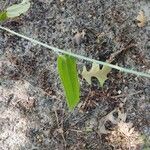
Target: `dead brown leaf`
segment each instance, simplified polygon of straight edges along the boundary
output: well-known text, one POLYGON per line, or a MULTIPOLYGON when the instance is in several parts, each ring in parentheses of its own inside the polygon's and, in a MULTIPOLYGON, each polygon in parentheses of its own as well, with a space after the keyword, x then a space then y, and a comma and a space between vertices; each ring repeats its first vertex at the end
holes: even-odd
POLYGON ((80 44, 82 40, 83 39, 84 39, 86 32, 85 34, 85 30, 82 30, 82 32, 77 31, 73 38, 73 43, 79 45, 80 45, 80 44))
POLYGON ((138 27, 144 27, 146 23, 147 19, 144 13, 145 12, 141 10, 138 15, 136 19, 140 22, 137 23, 138 27))

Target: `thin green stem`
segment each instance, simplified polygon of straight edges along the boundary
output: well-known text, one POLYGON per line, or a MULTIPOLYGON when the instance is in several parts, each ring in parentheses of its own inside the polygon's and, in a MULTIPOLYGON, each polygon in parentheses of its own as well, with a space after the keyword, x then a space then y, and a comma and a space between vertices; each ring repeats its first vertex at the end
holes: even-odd
POLYGON ((4 30, 8 32, 10 32, 10 33, 25 39, 28 40, 33 43, 40 45, 53 51, 57 53, 61 53, 69 55, 74 57, 80 59, 95 63, 102 65, 105 65, 118 70, 124 72, 134 74, 138 76, 141 76, 150 78, 150 74, 142 72, 139 72, 134 70, 121 67, 120 67, 116 65, 111 64, 106 62, 100 61, 93 59, 80 55, 70 52, 62 50, 58 48, 56 48, 52 46, 50 46, 46 44, 36 40, 23 35, 15 32, 7 28, 0 26, 0 29, 4 30))

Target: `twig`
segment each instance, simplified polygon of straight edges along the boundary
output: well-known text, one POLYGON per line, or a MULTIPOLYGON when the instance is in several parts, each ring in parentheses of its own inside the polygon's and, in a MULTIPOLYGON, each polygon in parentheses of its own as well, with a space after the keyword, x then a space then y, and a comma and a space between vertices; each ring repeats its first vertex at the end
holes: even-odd
POLYGON ((50 46, 46 44, 36 40, 23 35, 15 32, 7 28, 0 26, 0 29, 4 30, 13 34, 20 37, 30 41, 34 43, 42 46, 46 48, 50 49, 56 53, 61 53, 74 57, 78 59, 85 60, 90 62, 95 63, 102 65, 108 66, 110 67, 118 70, 124 72, 137 75, 137 76, 141 76, 145 77, 150 78, 150 74, 142 72, 139 72, 134 70, 121 67, 120 67, 116 65, 111 64, 107 62, 100 61, 93 59, 80 55, 70 52, 63 50, 60 49, 52 46, 50 46))

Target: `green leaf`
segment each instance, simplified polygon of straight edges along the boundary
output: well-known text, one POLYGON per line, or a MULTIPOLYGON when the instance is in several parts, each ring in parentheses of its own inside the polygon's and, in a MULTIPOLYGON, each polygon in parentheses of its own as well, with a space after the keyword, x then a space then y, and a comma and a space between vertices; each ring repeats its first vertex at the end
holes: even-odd
POLYGON ((99 69, 99 64, 94 63, 93 62, 92 67, 90 71, 87 71, 86 67, 84 66, 82 74, 83 78, 90 84, 91 84, 91 77, 96 77, 98 79, 101 86, 102 88, 104 84, 104 82, 108 79, 107 76, 109 72, 110 72, 112 68, 111 68, 108 66, 103 66, 102 69, 99 69))
POLYGON ((72 57, 67 55, 60 55, 57 60, 58 70, 58 72, 60 76, 62 85, 63 85, 67 101, 67 104, 70 110, 73 110, 78 103, 79 102, 80 92, 80 86, 79 82, 78 75, 77 71, 75 58, 72 57))
POLYGON ((11 6, 6 9, 7 13, 7 17, 10 18, 18 17, 19 16, 27 11, 28 11, 28 10, 30 7, 30 1, 28 0, 23 0, 21 3, 17 4, 15 4, 11 6))
POLYGON ((7 12, 5 10, 4 12, 0 12, 0 21, 3 21, 7 19, 7 12))

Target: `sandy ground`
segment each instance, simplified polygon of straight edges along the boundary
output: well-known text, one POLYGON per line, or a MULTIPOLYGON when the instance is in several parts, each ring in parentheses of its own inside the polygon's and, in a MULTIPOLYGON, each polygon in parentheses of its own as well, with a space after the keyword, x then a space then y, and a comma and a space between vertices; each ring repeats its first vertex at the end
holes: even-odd
MULTIPOLYGON (((75 110, 70 113, 66 105, 65 99, 57 71, 57 66, 56 61, 58 55, 49 50, 13 35, 7 32, 0 30, 0 150, 146 150, 150 149, 150 81, 148 78, 140 77, 130 74, 122 73, 114 70, 109 74, 109 78, 106 82, 103 88, 99 87, 97 80, 93 78, 93 82, 91 86, 80 76, 81 92, 81 99, 79 104, 75 110)), ((145 72, 150 72, 150 0, 75 0, 33 0, 31 9, 24 15, 12 20, 1 23, 1 25, 45 43, 95 59, 105 61, 113 54, 121 50, 121 53, 115 57, 113 63, 122 66, 145 72), (147 18, 146 23, 143 27, 139 27, 136 19, 138 12, 142 10, 147 18), (85 32, 84 38, 76 38, 77 32, 81 33, 85 32)), ((14 0, 0 1, 0 10, 18 1, 14 0)), ((80 74, 84 65, 90 68, 91 64, 82 60, 78 62, 78 69, 80 74)))

